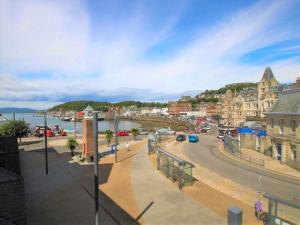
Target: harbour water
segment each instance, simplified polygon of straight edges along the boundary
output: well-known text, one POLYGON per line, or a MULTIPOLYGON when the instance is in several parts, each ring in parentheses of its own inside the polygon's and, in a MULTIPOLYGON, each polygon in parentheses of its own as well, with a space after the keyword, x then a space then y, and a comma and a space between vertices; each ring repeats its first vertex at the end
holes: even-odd
MULTIPOLYGON (((22 120, 26 121, 29 125, 31 127, 33 127, 39 125, 43 126, 44 122, 44 117, 36 117, 35 114, 31 113, 16 113, 15 116, 16 120, 22 120)), ((47 116, 47 125, 51 128, 52 128, 56 125, 58 125, 67 131, 74 131, 74 122, 62 121, 58 118, 57 117, 47 116)), ((119 130, 129 130, 133 128, 137 128, 141 125, 133 121, 125 121, 121 120, 120 122, 119 120, 119 130)), ((104 131, 108 129, 114 130, 114 122, 112 121, 107 121, 103 120, 105 121, 98 121, 98 127, 99 131, 104 131)), ((82 129, 82 125, 81 122, 76 122, 76 127, 77 133, 81 133, 82 129)), ((2 116, 8 119, 13 119, 13 114, 11 113, 2 113, 2 116)))

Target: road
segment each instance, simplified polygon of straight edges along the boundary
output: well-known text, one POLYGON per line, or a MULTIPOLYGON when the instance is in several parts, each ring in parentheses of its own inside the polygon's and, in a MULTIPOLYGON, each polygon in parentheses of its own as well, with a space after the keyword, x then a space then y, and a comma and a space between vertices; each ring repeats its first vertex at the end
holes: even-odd
POLYGON ((262 188, 263 192, 267 192, 278 196, 282 198, 295 201, 300 199, 300 184, 294 180, 286 177, 278 176, 244 164, 245 163, 238 163, 228 159, 223 154, 218 151, 218 145, 222 142, 217 139, 215 133, 213 132, 210 134, 200 135, 200 141, 197 143, 186 143, 186 147, 183 148, 183 152, 187 157, 191 159, 198 164, 207 168, 212 171, 217 173, 222 176, 234 181, 238 183, 246 186, 254 190, 258 190, 258 176, 261 175, 262 177, 262 188))

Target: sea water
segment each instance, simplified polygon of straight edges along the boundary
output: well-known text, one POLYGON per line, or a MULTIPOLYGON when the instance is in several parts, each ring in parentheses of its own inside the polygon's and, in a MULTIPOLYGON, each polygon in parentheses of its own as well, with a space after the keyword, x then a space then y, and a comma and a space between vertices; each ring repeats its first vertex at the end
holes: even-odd
MULTIPOLYGON (((44 117, 36 117, 34 113, 16 113, 15 116, 16 120, 24 120, 32 128, 35 126, 43 126, 44 124, 44 117)), ((74 131, 75 125, 75 123, 70 121, 61 121, 60 118, 54 117, 49 115, 48 117, 47 115, 47 127, 48 125, 51 129, 52 128, 56 125, 58 125, 65 130, 70 132, 74 131)), ((141 125, 133 121, 120 120, 118 126, 119 124, 119 130, 130 130, 133 128, 137 128, 141 125)), ((100 131, 104 131, 108 129, 113 130, 114 130, 114 121, 110 120, 109 121, 103 120, 105 121, 98 121, 98 130, 100 131)), ((82 129, 82 123, 80 122, 76 122, 76 127, 77 133, 81 133, 82 129)), ((2 116, 8 119, 13 119, 13 113, 2 113, 2 116)))

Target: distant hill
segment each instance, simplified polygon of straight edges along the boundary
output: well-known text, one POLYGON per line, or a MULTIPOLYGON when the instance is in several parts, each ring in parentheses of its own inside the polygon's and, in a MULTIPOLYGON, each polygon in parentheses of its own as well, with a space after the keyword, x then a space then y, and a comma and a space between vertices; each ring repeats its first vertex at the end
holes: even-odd
POLYGON ((89 104, 94 110, 106 112, 107 111, 109 106, 126 106, 124 107, 133 106, 137 106, 138 108, 143 107, 166 107, 167 105, 166 103, 152 102, 129 101, 124 101, 116 103, 103 102, 91 101, 86 101, 82 100, 84 101, 72 101, 66 102, 62 104, 57 105, 49 109, 49 111, 61 111, 59 110, 66 111, 72 110, 77 111, 81 111, 87 107, 89 104))
POLYGON ((25 108, 9 107, 2 107, 4 108, 0 108, 0 113, 14 113, 12 112, 19 113, 34 113, 38 111, 38 110, 33 109, 29 108, 25 108))

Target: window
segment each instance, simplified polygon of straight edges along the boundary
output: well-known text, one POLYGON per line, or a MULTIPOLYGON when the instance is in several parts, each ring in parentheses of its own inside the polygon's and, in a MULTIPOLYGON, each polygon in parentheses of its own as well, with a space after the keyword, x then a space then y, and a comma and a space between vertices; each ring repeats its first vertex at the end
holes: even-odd
POLYGON ((283 133, 284 125, 284 120, 282 119, 279 120, 280 133, 283 133))
POLYGON ((296 146, 295 145, 291 145, 291 158, 292 160, 296 160, 297 159, 297 155, 296 146))
POLYGON ((296 120, 292 120, 291 119, 290 124, 291 133, 295 133, 296 131, 296 120))
POLYGON ((274 128, 274 119, 272 119, 274 118, 270 119, 270 124, 271 128, 274 128))

